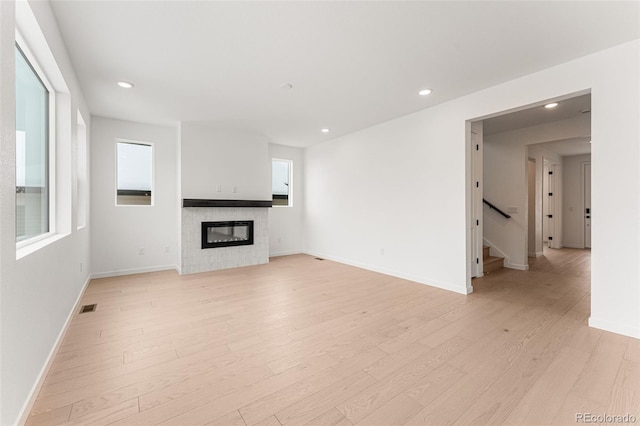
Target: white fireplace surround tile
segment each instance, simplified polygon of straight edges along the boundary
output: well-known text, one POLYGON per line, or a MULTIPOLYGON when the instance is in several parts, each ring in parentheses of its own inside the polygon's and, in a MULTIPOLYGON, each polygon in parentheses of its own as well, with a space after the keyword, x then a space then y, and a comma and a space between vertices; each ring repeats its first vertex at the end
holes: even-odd
POLYGON ((268 220, 268 209, 263 207, 256 208, 250 207, 246 208, 214 207, 187 207, 182 209, 182 231, 181 274, 187 274, 268 263, 269 245, 268 220), (212 221, 240 221, 243 220, 254 220, 254 245, 201 249, 201 223, 212 221))

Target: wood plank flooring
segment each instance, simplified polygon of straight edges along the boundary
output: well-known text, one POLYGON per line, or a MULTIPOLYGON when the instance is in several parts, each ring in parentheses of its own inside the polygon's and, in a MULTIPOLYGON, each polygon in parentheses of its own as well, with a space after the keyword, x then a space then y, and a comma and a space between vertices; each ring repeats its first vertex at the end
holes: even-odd
POLYGON ((313 425, 576 424, 576 413, 640 416, 640 341, 587 327, 590 290, 590 252, 586 250, 545 250, 545 256, 531 261, 531 271, 500 270, 474 281, 474 294, 465 296, 325 260, 303 255, 274 258, 266 265, 184 276, 166 272, 93 280, 84 295, 83 304, 98 303, 96 313, 76 314, 28 418, 28 425, 76 424, 107 425, 313 425))

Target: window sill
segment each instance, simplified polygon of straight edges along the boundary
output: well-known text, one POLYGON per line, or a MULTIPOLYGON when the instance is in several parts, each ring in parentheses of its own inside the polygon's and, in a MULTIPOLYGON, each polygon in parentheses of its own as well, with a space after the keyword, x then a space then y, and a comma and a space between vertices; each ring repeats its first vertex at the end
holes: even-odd
POLYGON ((46 234, 42 236, 32 239, 32 241, 28 241, 21 242, 16 244, 16 261, 31 254, 65 237, 68 234, 46 234))

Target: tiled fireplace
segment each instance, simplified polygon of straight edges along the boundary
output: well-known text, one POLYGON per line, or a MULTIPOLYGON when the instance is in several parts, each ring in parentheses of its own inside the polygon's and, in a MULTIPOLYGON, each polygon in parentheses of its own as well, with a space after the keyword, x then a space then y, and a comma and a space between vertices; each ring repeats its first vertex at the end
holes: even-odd
POLYGON ((186 274, 268 263, 268 207, 271 207, 271 201, 219 200, 202 200, 184 199, 182 211, 182 232, 181 273, 186 274))

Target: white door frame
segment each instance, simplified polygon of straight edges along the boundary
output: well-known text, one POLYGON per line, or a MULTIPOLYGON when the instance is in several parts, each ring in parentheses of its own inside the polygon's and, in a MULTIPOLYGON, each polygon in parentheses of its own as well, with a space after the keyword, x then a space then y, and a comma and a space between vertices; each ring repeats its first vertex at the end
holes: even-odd
MULTIPOLYGON (((582 176, 581 182, 582 192, 582 222, 583 220, 582 232, 583 248, 591 248, 591 235, 590 233, 591 229, 589 229, 589 237, 587 242, 587 227, 591 228, 591 204, 589 201, 589 213, 586 212, 587 204, 587 190, 589 190, 589 200, 591 196, 590 192, 591 188, 587 188, 586 175, 586 168, 588 165, 591 169, 591 161, 583 162, 581 166, 582 176), (587 216, 589 217, 587 220, 587 216)), ((589 181, 591 182, 591 172, 589 181)))
POLYGON ((527 155, 527 181, 526 224, 527 232, 525 238, 527 249, 527 253, 528 257, 536 257, 536 207, 538 172, 537 167, 538 167, 536 159, 527 155), (530 163, 533 163, 533 176, 530 175, 530 163), (531 246, 533 243, 533 250, 531 250, 531 246), (533 188, 530 187, 533 181, 533 188))
POLYGON ((471 277, 479 277, 483 276, 483 248, 482 216, 483 212, 482 205, 482 172, 483 162, 482 155, 483 151, 482 122, 480 121, 472 122, 467 120, 466 124, 467 146, 467 170, 469 171, 468 180, 468 204, 471 208, 467 217, 468 235, 468 246, 467 257, 469 270, 467 284, 467 292, 470 293, 474 290, 471 283, 471 277))
POLYGON ((551 162, 551 160, 543 157, 544 161, 544 166, 549 171, 542 177, 547 181, 546 190, 543 182, 543 212, 543 241, 547 237, 547 247, 557 249, 562 247, 562 239, 561 235, 562 231, 561 222, 562 218, 561 211, 561 186, 562 182, 561 173, 561 165, 551 162), (545 222, 548 226, 544 226, 545 222))
POLYGON ((551 224, 548 214, 550 214, 550 196, 548 195, 551 191, 549 185, 549 172, 551 165, 550 161, 543 156, 543 172, 542 181, 543 179, 542 188, 543 192, 542 197, 542 231, 543 247, 550 247, 550 242, 547 237, 552 236, 553 231, 550 226, 551 224))

